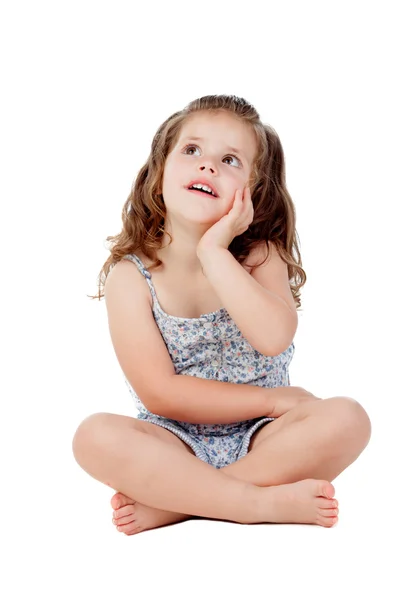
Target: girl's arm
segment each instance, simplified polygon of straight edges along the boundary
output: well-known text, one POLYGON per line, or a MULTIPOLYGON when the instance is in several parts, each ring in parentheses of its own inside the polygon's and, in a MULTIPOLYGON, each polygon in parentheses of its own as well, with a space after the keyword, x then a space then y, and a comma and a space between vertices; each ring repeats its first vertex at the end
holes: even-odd
POLYGON ((167 348, 153 317, 150 296, 147 284, 135 265, 131 261, 123 260, 116 264, 107 277, 104 289, 110 335, 117 359, 126 378, 146 408, 153 413, 169 418, 194 423, 220 424, 229 423, 266 416, 274 409, 274 399, 271 395, 276 390, 285 393, 288 388, 275 388, 271 390, 256 386, 223 382, 176 374, 167 348))
MULTIPOLYGON (((272 412, 274 405, 273 389, 245 384, 230 383, 184 375, 174 375, 167 379, 165 385, 160 387, 160 393, 150 410, 156 414, 172 419, 191 423, 210 424, 221 424, 232 423, 267 416, 272 412)), ((284 397, 287 390, 284 386, 284 397)))
MULTIPOLYGON (((275 356, 285 351, 292 344, 298 324, 298 316, 288 279, 287 266, 271 243, 268 258, 264 264, 254 269, 251 274, 239 264, 229 250, 217 246, 200 249, 198 255, 205 275, 213 287, 217 295, 243 335, 254 349, 267 356, 275 356)), ((258 264, 263 258, 263 245, 247 259, 258 264)))

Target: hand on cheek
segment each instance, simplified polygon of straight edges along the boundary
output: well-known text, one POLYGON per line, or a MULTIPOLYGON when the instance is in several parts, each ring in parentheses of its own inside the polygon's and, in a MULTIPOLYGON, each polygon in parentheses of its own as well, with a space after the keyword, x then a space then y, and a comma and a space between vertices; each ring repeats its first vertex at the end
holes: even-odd
POLYGON ((202 237, 197 248, 197 252, 207 248, 217 247, 228 248, 232 240, 239 235, 246 231, 253 220, 254 213, 250 190, 247 185, 244 190, 240 189, 236 190, 231 206, 227 213, 218 221, 212 226, 208 230, 202 237))

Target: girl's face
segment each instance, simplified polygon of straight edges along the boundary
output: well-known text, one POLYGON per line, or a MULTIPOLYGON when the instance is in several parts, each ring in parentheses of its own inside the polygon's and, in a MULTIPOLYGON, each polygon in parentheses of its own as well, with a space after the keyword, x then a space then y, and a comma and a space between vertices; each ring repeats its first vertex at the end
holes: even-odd
POLYGON ((224 111, 214 115, 207 112, 202 112, 192 115, 182 127, 178 141, 167 157, 164 170, 162 192, 168 216, 175 219, 194 223, 211 225, 228 213, 232 206, 237 188, 243 191, 248 183, 257 149, 256 136, 250 127, 224 111), (190 184, 201 181, 213 189, 217 196, 189 190, 190 184))

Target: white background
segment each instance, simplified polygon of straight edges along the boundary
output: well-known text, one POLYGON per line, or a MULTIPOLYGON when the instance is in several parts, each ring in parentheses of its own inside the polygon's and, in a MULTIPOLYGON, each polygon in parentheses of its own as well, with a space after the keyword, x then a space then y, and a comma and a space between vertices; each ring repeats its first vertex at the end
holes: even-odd
POLYGON ((0 10, 1 78, 1 235, 2 253, 1 332, 2 360, 1 392, 2 526, 3 568, 0 593, 5 600, 32 597, 74 599, 129 597, 238 598, 358 598, 383 597, 417 598, 417 480, 417 302, 417 246, 418 164, 417 20, 413 16, 416 2, 197 2, 156 3, 84 2, 21 2, 5 3, 0 10), (196 97, 223 93, 245 97, 278 132, 285 151, 288 189, 295 204, 303 266, 307 275, 290 373, 291 382, 324 397, 344 395, 358 399, 371 417, 372 441, 359 459, 333 482, 340 505, 339 524, 332 529, 300 525, 239 525, 208 520, 191 521, 129 537, 117 532, 111 522, 111 490, 86 474, 73 459, 71 441, 77 426, 90 413, 105 411, 136 416, 110 341, 104 303, 86 298, 96 293, 97 275, 108 255, 104 239, 121 231, 120 213, 136 175, 148 156, 152 137, 162 121, 196 97))

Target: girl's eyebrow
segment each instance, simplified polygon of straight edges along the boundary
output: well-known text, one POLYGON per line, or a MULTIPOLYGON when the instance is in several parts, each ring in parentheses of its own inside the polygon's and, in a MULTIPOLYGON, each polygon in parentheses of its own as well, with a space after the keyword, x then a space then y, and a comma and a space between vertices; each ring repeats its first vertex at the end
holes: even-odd
MULTIPOLYGON (((203 138, 199 137, 191 136, 186 136, 180 141, 183 142, 187 140, 199 141, 203 141, 203 138)), ((243 152, 239 149, 229 146, 227 146, 227 149, 231 151, 239 154, 243 156, 245 156, 243 152)))

